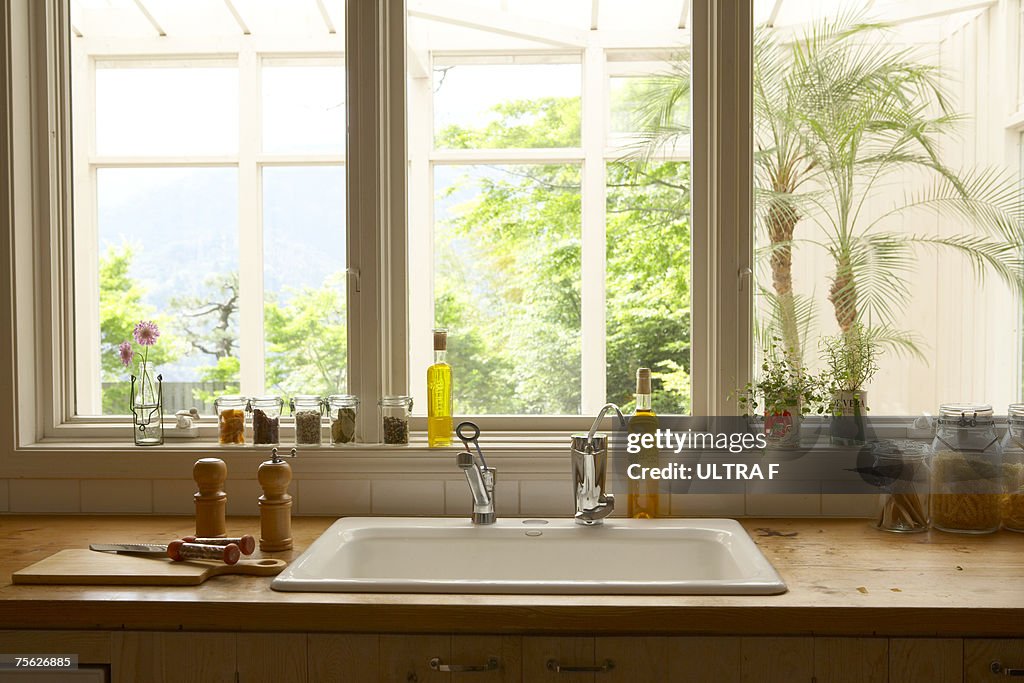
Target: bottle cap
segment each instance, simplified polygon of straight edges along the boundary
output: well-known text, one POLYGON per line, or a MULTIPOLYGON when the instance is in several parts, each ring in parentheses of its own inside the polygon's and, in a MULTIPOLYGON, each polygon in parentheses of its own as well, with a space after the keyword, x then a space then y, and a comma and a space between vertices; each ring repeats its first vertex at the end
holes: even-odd
POLYGON ((447 338, 448 332, 447 328, 435 328, 433 331, 433 347, 435 351, 442 351, 447 350, 447 338))
POLYGON ((637 370, 636 377, 636 394, 652 394, 651 375, 651 369, 642 367, 637 370))

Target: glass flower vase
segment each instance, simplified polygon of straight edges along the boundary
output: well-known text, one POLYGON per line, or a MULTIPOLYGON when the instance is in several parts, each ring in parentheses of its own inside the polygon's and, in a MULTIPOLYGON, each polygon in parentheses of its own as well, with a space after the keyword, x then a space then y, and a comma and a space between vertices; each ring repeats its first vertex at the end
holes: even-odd
POLYGON ((149 446, 160 445, 164 442, 162 406, 162 376, 155 373, 151 363, 139 363, 139 375, 131 375, 131 408, 133 416, 134 442, 136 446, 149 446))

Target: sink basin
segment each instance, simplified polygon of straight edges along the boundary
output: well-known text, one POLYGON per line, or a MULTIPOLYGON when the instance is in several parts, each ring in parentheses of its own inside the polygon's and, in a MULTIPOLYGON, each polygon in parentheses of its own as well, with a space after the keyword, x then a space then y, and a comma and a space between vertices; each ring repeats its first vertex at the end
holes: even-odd
POLYGON ((278 591, 333 592, 489 593, 554 594, 719 594, 724 595, 785 593, 786 585, 740 524, 730 519, 607 519, 603 525, 584 528, 570 519, 502 519, 490 526, 473 526, 467 518, 340 518, 271 583, 278 591))

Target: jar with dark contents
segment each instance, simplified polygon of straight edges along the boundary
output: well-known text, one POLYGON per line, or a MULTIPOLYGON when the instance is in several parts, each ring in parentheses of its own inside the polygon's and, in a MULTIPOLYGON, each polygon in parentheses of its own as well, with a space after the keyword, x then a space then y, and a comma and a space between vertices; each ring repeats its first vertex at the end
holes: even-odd
POLYGON ((413 399, 409 396, 383 396, 378 403, 382 427, 383 443, 393 445, 407 445, 409 438, 409 421, 413 405, 413 399))
POLYGON ((331 445, 350 445, 356 443, 357 431, 357 419, 360 401, 358 397, 350 394, 336 394, 328 397, 328 410, 331 428, 331 445))
POLYGON ((218 420, 218 444, 223 445, 245 445, 245 415, 247 399, 239 395, 225 395, 217 398, 214 402, 218 420))
POLYGON ((319 446, 322 442, 322 422, 324 402, 320 396, 312 395, 295 395, 290 402, 290 410, 294 420, 295 446, 319 446))
POLYGON ((250 399, 249 403, 253 432, 253 445, 262 446, 269 446, 280 445, 280 420, 284 403, 282 398, 275 396, 265 396, 250 399))

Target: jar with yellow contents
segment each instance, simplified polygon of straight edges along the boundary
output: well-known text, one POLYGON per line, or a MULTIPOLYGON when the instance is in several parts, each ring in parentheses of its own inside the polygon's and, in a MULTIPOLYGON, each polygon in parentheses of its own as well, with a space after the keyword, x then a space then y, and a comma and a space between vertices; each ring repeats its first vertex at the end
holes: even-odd
POLYGON ((1024 533, 1024 402, 1009 405, 1007 421, 1008 425, 1002 443, 1002 470, 1005 495, 1004 499, 1002 524, 1006 530, 1024 533))
POLYGON ((993 412, 990 405, 965 403, 941 404, 933 443, 931 513, 932 526, 939 530, 957 533, 980 534, 990 533, 999 529, 1002 518, 1003 485, 1002 480, 1002 448, 996 432, 993 412))

